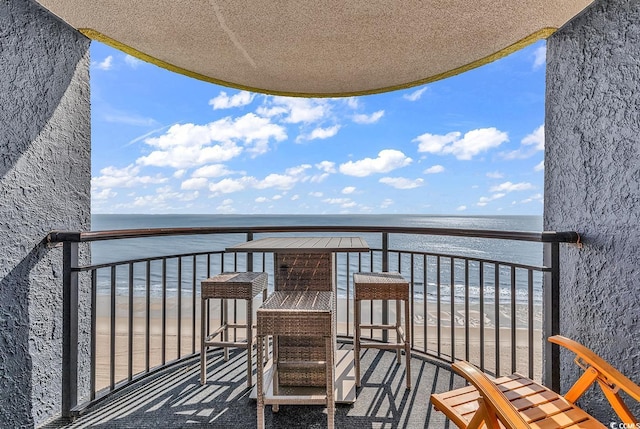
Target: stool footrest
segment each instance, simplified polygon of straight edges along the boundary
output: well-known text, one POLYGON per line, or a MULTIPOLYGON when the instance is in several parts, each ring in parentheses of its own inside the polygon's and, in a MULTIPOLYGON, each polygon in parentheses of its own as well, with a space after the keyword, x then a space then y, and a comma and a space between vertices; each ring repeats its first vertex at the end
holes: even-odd
POLYGON ((264 401, 265 405, 326 405, 327 401, 327 395, 303 395, 299 396, 291 395, 272 395, 268 397, 265 397, 264 401))
POLYGON ((228 347, 247 348, 249 344, 245 341, 246 342, 235 342, 231 341, 223 342, 224 341, 216 342, 209 342, 205 341, 205 346, 208 347, 221 347, 223 348, 228 347))
POLYGON ((359 326, 361 330, 368 329, 376 329, 395 330, 402 329, 401 327, 391 324, 381 325, 383 324, 377 324, 373 325, 369 324, 360 324, 359 326))
POLYGON ((369 342, 361 342, 360 344, 360 348, 367 348, 390 349, 404 349, 405 347, 404 341, 403 343, 387 343, 379 342, 381 343, 375 342, 377 343, 369 342))

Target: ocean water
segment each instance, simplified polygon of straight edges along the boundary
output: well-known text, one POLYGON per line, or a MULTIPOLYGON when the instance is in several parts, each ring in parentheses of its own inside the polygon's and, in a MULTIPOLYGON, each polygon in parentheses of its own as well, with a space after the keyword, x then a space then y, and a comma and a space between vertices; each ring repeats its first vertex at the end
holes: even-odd
MULTIPOLYGON (((542 228, 542 216, 443 216, 421 215, 115 215, 97 214, 92 217, 92 231, 127 229, 180 227, 306 226, 332 225, 337 226, 395 226, 540 232, 542 228)), ((394 250, 417 251, 502 261, 535 266, 542 265, 542 244, 504 240, 405 234, 390 234, 389 247, 394 250)), ((245 240, 245 234, 185 236, 116 240, 91 243, 92 265, 150 257, 220 250, 245 240)), ((428 267, 426 279, 416 274, 414 288, 416 295, 426 296, 427 300, 435 300, 439 293, 444 303, 451 294, 450 269, 448 259, 442 261, 439 292, 437 285, 435 258, 427 258, 426 263, 428 267)), ((456 260, 454 264, 454 294, 457 298, 465 295, 464 274, 464 261, 456 260)), ((505 267, 500 269, 499 300, 506 300, 511 296, 509 268, 505 267)), ((516 273, 516 300, 526 304, 528 283, 526 273, 516 273)), ((495 294, 494 267, 488 264, 485 269, 484 293, 489 300, 495 294)), ((167 293, 175 293, 177 281, 176 260, 170 260, 167 269, 167 293)), ((477 280, 479 267, 472 265, 468 273, 472 279, 469 294, 473 302, 479 299, 480 284, 477 280)), ((117 294, 128 294, 128 272, 125 266, 117 270, 117 294)), ((143 293, 145 273, 143 263, 134 268, 134 282, 136 293, 143 293)), ((110 270, 98 270, 98 293, 108 292, 110 285, 110 270)), ((347 273, 345 268, 338 268, 338 295, 346 295, 347 273)), ((365 239, 372 248, 381 248, 381 234, 357 234, 365 239)), ((540 304, 542 275, 536 272, 534 276, 534 302, 540 304)), ((157 294, 161 283, 159 268, 154 266, 152 274, 152 293, 157 294)), ((414 271, 422 274, 425 260, 420 256, 414 263, 414 271)), ((185 265, 182 273, 185 284, 189 283, 192 276, 189 266, 185 265)), ((396 270, 398 259, 392 254, 389 269, 396 270)), ((357 270, 356 257, 350 261, 350 273, 357 270)), ((402 261, 403 271, 410 270, 406 254, 402 261)), ((298 235, 323 235, 318 233, 299 233, 298 235)), ((262 234, 255 234, 254 239, 262 238, 262 234)), ((190 293, 188 287, 180 293, 190 293)))

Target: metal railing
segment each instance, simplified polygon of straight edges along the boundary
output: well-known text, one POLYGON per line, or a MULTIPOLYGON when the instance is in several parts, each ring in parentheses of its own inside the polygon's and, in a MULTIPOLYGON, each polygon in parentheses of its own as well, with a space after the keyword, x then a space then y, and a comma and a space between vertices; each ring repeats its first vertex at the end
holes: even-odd
MULTIPOLYGON (((271 291, 273 279, 273 258, 269 253, 229 254, 222 249, 130 259, 82 266, 78 265, 79 245, 98 241, 185 235, 214 235, 218 237, 239 234, 252 241, 255 234, 363 234, 379 238, 380 246, 373 246, 368 254, 352 253, 336 254, 334 270, 338 308, 338 335, 351 338, 353 327, 353 296, 352 273, 360 271, 398 271, 409 280, 411 291, 411 350, 449 362, 462 358, 497 376, 518 370, 539 379, 555 390, 559 389, 558 349, 541 339, 559 333, 558 295, 559 273, 559 244, 580 242, 576 232, 548 232, 538 233, 437 228, 306 226, 302 227, 204 228, 173 228, 87 232, 51 232, 46 239, 51 243, 63 243, 63 370, 62 415, 69 416, 144 376, 199 353, 199 284, 201 280, 223 271, 264 271, 269 274, 271 291), (465 255, 457 255, 412 248, 390 248, 389 236, 440 236, 543 243, 543 265, 538 265, 465 255), (87 276, 90 283, 90 382, 88 402, 78 404, 78 373, 80 352, 78 347, 80 276, 87 276), (98 342, 106 338, 108 353, 106 345, 98 342), (151 321, 160 320, 160 327, 151 321)), ((389 304, 383 301, 363 312, 372 321, 387 323, 390 316, 389 304)), ((233 318, 243 317, 241 309, 233 303, 233 318)), ((386 335, 373 338, 385 341, 386 335)), ((206 323, 216 323, 215 316, 206 323)))

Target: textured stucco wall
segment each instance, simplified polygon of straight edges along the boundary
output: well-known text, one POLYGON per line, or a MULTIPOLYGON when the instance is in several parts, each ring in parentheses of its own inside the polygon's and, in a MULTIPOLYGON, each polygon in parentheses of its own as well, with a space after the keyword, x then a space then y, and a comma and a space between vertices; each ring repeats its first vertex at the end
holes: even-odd
MULTIPOLYGON (((85 230, 90 228, 90 124, 89 101, 89 41, 30 0, 0 1, 0 231, 2 235, 0 250, 0 427, 30 427, 38 425, 60 412, 61 392, 62 284, 62 248, 49 249, 41 243, 47 232, 54 229, 85 230)), ((81 347, 87 347, 85 334, 81 347)))
MULTIPOLYGON (((599 0, 549 39, 547 45, 547 76, 544 228, 548 230, 576 230, 582 234, 584 249, 562 245, 561 262, 561 333, 583 343, 612 363, 635 382, 640 384, 640 3, 636 0, 599 0)), ((594 389, 581 404, 606 424, 619 421, 605 402, 601 393, 594 389)), ((563 392, 579 373, 568 353, 562 353, 561 369, 563 392)), ((635 405, 635 414, 640 416, 640 407, 635 405)))

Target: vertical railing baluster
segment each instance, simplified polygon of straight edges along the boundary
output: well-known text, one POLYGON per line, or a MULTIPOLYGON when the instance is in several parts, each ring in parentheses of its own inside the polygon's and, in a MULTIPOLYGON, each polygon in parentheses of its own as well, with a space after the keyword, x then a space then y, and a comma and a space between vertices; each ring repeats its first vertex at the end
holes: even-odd
POLYGON ((465 280, 464 301, 465 323, 465 360, 469 361, 470 351, 470 319, 469 321, 470 313, 469 308, 470 304, 469 299, 470 301, 469 291, 470 287, 469 280, 469 259, 465 257, 465 280))
POLYGON ((115 345, 116 335, 116 267, 115 265, 111 267, 111 277, 110 290, 111 294, 110 299, 110 390, 113 390, 115 385, 115 351, 116 343, 115 345))
MULTIPOLYGON (((207 317, 206 322, 206 332, 211 332, 210 321, 211 323, 211 313, 212 315, 211 306, 211 301, 214 301, 209 299, 208 299, 206 304, 207 308, 207 314, 209 317, 207 317)), ((207 264, 206 277, 209 278, 211 277, 211 253, 207 254, 207 264)), ((201 336, 205 335, 205 333, 201 332, 200 333, 201 336)), ((201 314, 200 317, 205 317, 205 315, 201 314)), ((202 291, 199 292, 202 293, 202 291)))
MULTIPOLYGON (((253 253, 249 252, 247 255, 246 267, 246 271, 251 272, 253 272, 254 269, 253 264, 253 253)), ((253 233, 251 232, 247 232, 246 240, 247 242, 252 241, 253 241, 253 233)))
MULTIPOLYGON (((350 279, 350 255, 348 252, 346 255, 346 335, 349 336, 350 334, 350 316, 349 312, 350 306, 350 292, 349 294, 351 284, 350 279)), ((334 271, 337 275, 337 269, 334 269, 334 271)), ((336 288, 335 288, 337 293, 337 286, 336 288)))
POLYGON ((163 366, 166 362, 166 333, 167 311, 167 275, 167 259, 163 257, 162 262, 162 274, 161 281, 162 293, 161 314, 162 321, 161 344, 161 361, 163 366))
POLYGON ((497 262, 494 266, 494 315, 495 353, 495 375, 496 377, 500 375, 500 266, 497 262))
POLYGON ((451 349, 451 361, 455 360, 455 300, 455 261, 452 256, 450 259, 450 327, 451 349))
POLYGON ((544 364, 543 379, 544 384, 555 392, 560 392, 560 350, 557 344, 550 343, 547 339, 551 336, 559 334, 560 330, 559 322, 560 318, 560 303, 559 284, 560 280, 559 257, 559 243, 545 243, 543 251, 543 264, 550 270, 545 272, 543 286, 543 335, 544 345, 543 360, 544 364))
POLYGON ((133 324, 134 309, 133 290, 134 271, 134 267, 133 263, 129 263, 129 268, 128 291, 129 295, 128 304, 128 368, 128 381, 131 381, 133 376, 133 335, 134 331, 133 324))
MULTIPOLYGON (((412 349, 415 345, 415 335, 414 314, 415 306, 414 308, 415 300, 414 286, 415 282, 415 271, 414 267, 415 261, 414 253, 411 253, 410 258, 411 267, 410 268, 410 299, 409 303, 405 303, 405 305, 410 304, 410 314, 411 320, 404 323, 411 324, 411 338, 409 339, 412 349)), ((407 335, 406 331, 404 335, 407 335)))
POLYGON ((176 340, 177 352, 177 359, 181 358, 181 349, 182 343, 181 339, 182 333, 181 334, 182 320, 182 257, 177 257, 178 261, 177 288, 177 295, 176 299, 177 303, 177 336, 176 340))
POLYGON ((441 358, 441 257, 436 255, 436 271, 437 275, 436 282, 437 287, 436 292, 436 310, 437 314, 436 318, 437 320, 437 356, 441 358))
POLYGON ((485 368, 484 364, 485 358, 485 346, 484 342, 485 340, 484 336, 485 332, 484 313, 484 262, 480 260, 479 269, 479 306, 480 328, 480 367, 483 372, 485 368))
POLYGON ((427 330, 428 318, 427 297, 428 271, 427 267, 428 261, 427 255, 423 253, 423 335, 424 341, 423 350, 426 354, 427 350, 427 330))
MULTIPOLYGON (((385 232, 382 235, 382 272, 389 272, 389 234, 385 232)), ((389 324, 389 303, 387 299, 382 302, 382 324, 385 325, 389 324)), ((387 343, 388 339, 388 330, 382 330, 382 341, 387 343)), ((373 302, 372 305, 373 308, 373 302)))
POLYGON ((528 373, 529 378, 533 378, 534 368, 534 343, 533 345, 534 337, 534 307, 533 284, 533 271, 528 269, 528 358, 529 362, 528 366, 529 374, 528 373))
POLYGON ((146 261, 146 269, 145 280, 146 284, 145 293, 145 371, 149 373, 150 367, 150 355, 151 347, 150 349, 151 335, 150 317, 151 307, 151 261, 146 261))
POLYGON ((516 372, 517 352, 516 342, 517 340, 516 336, 517 330, 517 323, 516 316, 517 318, 516 305, 516 270, 515 266, 511 266, 511 373, 516 372))
POLYGON ((71 416, 71 409, 77 405, 78 353, 78 301, 79 293, 78 272, 74 269, 78 268, 78 243, 72 242, 64 242, 63 247, 63 316, 62 363, 62 414, 66 417, 71 416))
POLYGON ((192 324, 191 328, 192 350, 192 354, 195 354, 196 350, 196 295, 197 271, 197 256, 193 254, 192 265, 193 266, 192 273, 192 305, 191 318, 192 324))
POLYGON ((91 332, 90 345, 91 349, 90 356, 90 400, 93 401, 96 397, 96 375, 97 331, 97 270, 93 269, 91 272, 91 327, 91 332))

